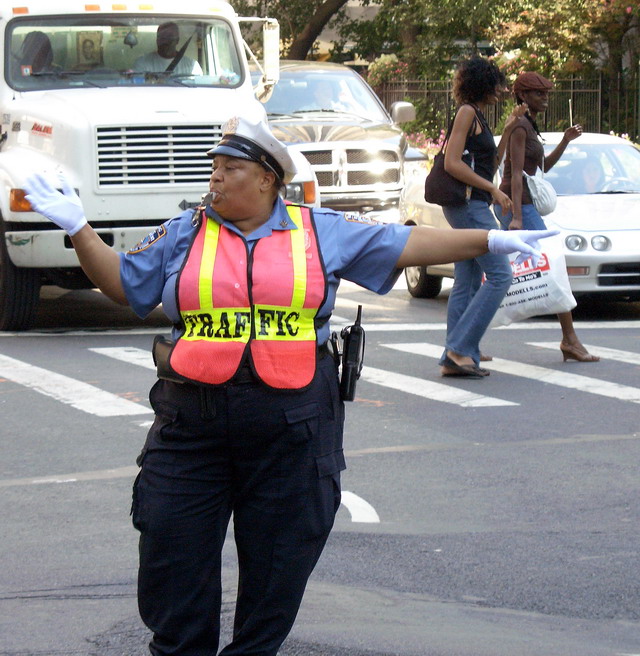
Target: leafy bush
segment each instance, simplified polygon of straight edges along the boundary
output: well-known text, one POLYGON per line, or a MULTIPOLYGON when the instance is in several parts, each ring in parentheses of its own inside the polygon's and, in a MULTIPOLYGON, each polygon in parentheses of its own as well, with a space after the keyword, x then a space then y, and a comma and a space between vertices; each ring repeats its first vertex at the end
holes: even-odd
POLYGON ((406 77, 408 70, 408 65, 400 61, 394 53, 389 55, 382 55, 373 61, 369 66, 367 80, 370 85, 374 87, 378 86, 388 81, 406 77))
POLYGON ((438 137, 434 139, 428 136, 423 132, 406 133, 408 143, 422 152, 429 160, 433 160, 435 156, 441 149, 446 135, 446 130, 442 129, 438 137))

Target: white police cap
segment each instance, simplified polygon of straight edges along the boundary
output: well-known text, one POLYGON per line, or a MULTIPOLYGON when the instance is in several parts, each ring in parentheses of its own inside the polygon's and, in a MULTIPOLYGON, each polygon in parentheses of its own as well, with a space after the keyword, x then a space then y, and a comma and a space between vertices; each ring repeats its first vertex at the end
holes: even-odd
POLYGON ((288 151, 287 146, 275 138, 265 120, 237 116, 228 120, 223 127, 223 136, 217 145, 206 153, 211 157, 220 154, 254 161, 259 163, 272 172, 281 180, 286 183, 290 182, 297 172, 296 166, 288 151))

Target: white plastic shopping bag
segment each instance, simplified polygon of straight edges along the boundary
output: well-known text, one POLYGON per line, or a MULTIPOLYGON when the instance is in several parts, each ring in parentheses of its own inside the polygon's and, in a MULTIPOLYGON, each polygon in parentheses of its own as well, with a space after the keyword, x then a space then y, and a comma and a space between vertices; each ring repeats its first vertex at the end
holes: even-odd
POLYGON ((531 258, 518 265, 514 261, 518 254, 514 253, 509 256, 513 273, 512 283, 490 325, 491 327, 502 326, 534 316, 555 314, 573 309, 577 303, 571 291, 567 273, 562 240, 560 234, 540 241, 542 256, 534 268, 531 258))

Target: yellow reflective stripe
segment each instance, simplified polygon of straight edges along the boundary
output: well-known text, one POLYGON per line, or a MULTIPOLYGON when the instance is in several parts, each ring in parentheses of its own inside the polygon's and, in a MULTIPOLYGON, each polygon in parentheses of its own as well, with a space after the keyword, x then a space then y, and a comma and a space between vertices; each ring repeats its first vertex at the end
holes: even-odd
POLYGON ((311 341, 315 342, 316 338, 314 320, 317 310, 316 308, 309 308, 305 309, 288 307, 257 305, 254 310, 255 324, 255 340, 282 341, 311 341))
POLYGON ((290 230, 292 250, 293 276, 293 290, 291 304, 292 307, 302 307, 306 298, 307 278, 307 267, 305 245, 305 233, 301 210, 298 206, 287 206, 288 214, 296 226, 297 230, 290 230))
POLYGON ((189 341, 226 342, 248 342, 251 334, 251 308, 218 308, 212 309, 207 312, 199 311, 190 311, 181 313, 186 329, 181 339, 189 341))
POLYGON ((220 226, 213 220, 203 217, 206 222, 205 229, 205 234, 199 273, 199 308, 211 308, 213 304, 212 290, 214 263, 218 245, 220 226))

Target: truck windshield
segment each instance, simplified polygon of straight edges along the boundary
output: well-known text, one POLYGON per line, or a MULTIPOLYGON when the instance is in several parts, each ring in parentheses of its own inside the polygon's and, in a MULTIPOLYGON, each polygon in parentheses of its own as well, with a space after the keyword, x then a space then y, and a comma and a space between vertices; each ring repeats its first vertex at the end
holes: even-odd
POLYGON ((229 24, 221 19, 192 19, 161 17, 110 15, 14 18, 7 27, 5 75, 10 86, 19 92, 58 88, 101 87, 128 85, 144 86, 175 85, 219 87, 237 87, 243 82, 243 72, 239 48, 229 24))

